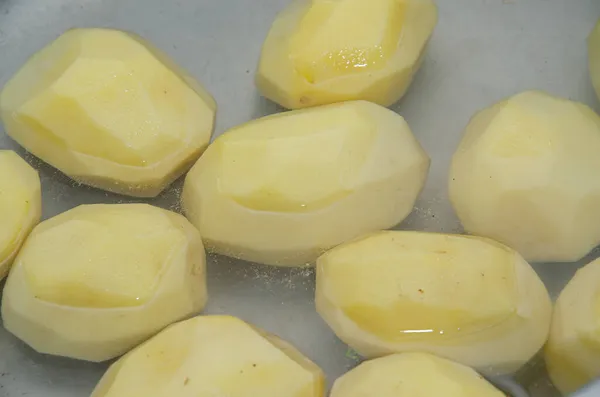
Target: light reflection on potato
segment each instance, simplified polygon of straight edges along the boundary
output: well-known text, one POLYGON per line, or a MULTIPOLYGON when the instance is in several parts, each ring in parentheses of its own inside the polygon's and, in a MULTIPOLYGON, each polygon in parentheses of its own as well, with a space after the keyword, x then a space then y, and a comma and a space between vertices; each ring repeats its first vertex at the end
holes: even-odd
POLYGON ((600 242, 600 142, 600 117, 586 105, 552 96, 542 92, 530 91, 516 95, 477 113, 470 122, 460 145, 453 158, 449 180, 449 196, 458 216, 467 232, 495 239, 515 249, 531 262, 560 262, 575 261, 583 257, 600 242))
POLYGON ((550 335, 545 351, 546 362, 550 378, 558 389, 565 395, 572 393, 587 383, 600 376, 600 258, 580 269, 564 289, 556 301, 550 335))
POLYGON ((287 108, 293 109, 344 101, 361 99, 388 106, 397 101, 404 95, 421 63, 427 44, 437 22, 437 10, 433 0, 372 0, 366 3, 362 0, 295 0, 276 18, 264 43, 256 78, 257 86, 264 96, 287 108))
POLYGON ((519 254, 505 246, 488 239, 476 237, 417 232, 385 231, 366 236, 339 246, 322 255, 317 262, 316 306, 319 313, 341 339, 363 356, 370 358, 399 352, 416 351, 430 352, 489 373, 500 374, 514 371, 528 361, 545 343, 550 323, 551 303, 547 291, 535 272, 519 254))
POLYGON ((414 137, 404 118, 389 110, 366 101, 356 101, 277 114, 256 120, 234 128, 216 139, 186 177, 183 194, 183 208, 190 221, 199 229, 208 250, 218 253, 258 263, 283 266, 300 266, 313 261, 326 249, 365 233, 394 226, 403 220, 412 210, 414 203, 424 184, 429 166, 429 158, 414 137))
POLYGON ((40 179, 36 171, 14 152, 6 150, 0 150, 0 281, 7 275, 14 259, 31 230, 40 220, 42 203, 40 179))
POLYGON ((203 246, 197 230, 182 216, 159 208, 143 204, 124 204, 120 205, 83 205, 43 222, 34 229, 16 259, 3 293, 2 312, 4 327, 38 352, 92 361, 104 361, 124 353, 168 325, 201 311, 206 302, 205 257, 203 246))
POLYGON ((415 395, 437 397, 506 397, 506 395, 497 389, 469 367, 425 353, 402 353, 379 358, 364 362, 341 377, 337 379, 333 387, 330 397, 362 397, 366 396, 387 397, 414 397, 415 395))
POLYGON ((112 365, 92 393, 92 397, 149 397, 180 396, 209 397, 219 396, 236 397, 258 396, 263 397, 323 397, 325 393, 323 372, 291 345, 234 317, 224 316, 200 316, 171 326, 131 352, 112 365))
POLYGON ((9 135, 29 151, 78 182, 122 194, 144 197, 155 196, 190 167, 208 145, 212 132, 216 106, 211 96, 195 81, 150 43, 135 35, 121 31, 106 29, 71 29, 31 57, 6 85, 0 95, 0 114, 9 135))

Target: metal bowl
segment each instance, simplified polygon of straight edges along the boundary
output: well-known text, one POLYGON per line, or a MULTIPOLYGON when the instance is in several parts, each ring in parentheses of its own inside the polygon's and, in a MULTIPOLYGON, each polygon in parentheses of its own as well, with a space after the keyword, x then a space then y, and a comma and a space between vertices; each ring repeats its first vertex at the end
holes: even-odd
MULTIPOLYGON (((598 107, 587 72, 586 39, 600 13, 600 2, 596 0, 439 0, 439 21, 422 68, 405 98, 392 107, 406 118, 419 140, 432 158, 432 167, 427 185, 411 216, 399 228, 461 233, 461 228, 447 200, 446 181, 449 162, 463 129, 474 112, 500 99, 526 89, 540 89, 598 107)), ((254 87, 253 78, 262 42, 276 13, 287 4, 285 0, 0 0, 0 85, 4 84, 28 57, 67 29, 74 27, 113 27, 132 31, 148 38, 204 83, 219 104, 216 134, 238 124, 282 109, 260 97, 254 87)), ((240 262, 221 257, 209 257, 209 303, 206 313, 229 313, 250 321, 292 342, 324 369, 330 383, 357 363, 357 357, 337 339, 315 312, 313 303, 314 275, 312 269, 277 269, 240 262)), ((107 366, 45 356, 36 353, 0 328, 0 397, 81 397, 89 394, 107 366)), ((74 184, 57 171, 24 152, 0 130, 0 148, 15 149, 40 171, 44 196, 44 219, 83 203, 115 203, 133 200, 74 184)), ((499 379, 499 383, 515 396, 550 397, 558 395, 547 379, 538 359, 515 376, 523 390, 515 389, 514 379, 499 379)), ((580 263, 534 265, 554 298, 580 265, 595 256, 597 251, 580 263)), ((180 181, 150 203, 178 211, 180 181)))

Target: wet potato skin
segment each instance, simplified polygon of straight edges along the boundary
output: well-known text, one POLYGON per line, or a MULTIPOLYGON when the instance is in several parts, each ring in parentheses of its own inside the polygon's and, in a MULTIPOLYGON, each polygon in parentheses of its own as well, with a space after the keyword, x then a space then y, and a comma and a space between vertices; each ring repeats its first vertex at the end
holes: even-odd
POLYGON ((31 57, 6 84, 0 94, 0 115, 8 135, 30 152, 59 170, 77 182, 120 194, 138 197, 154 197, 180 176, 187 171, 208 145, 213 129, 216 107, 214 100, 205 89, 152 44, 131 33, 109 29, 71 29, 31 57))
POLYGON ((352 100, 367 100, 387 107, 399 100, 406 92, 423 59, 426 47, 437 22, 437 8, 432 0, 371 0, 367 7, 363 0, 294 0, 274 21, 263 46, 256 76, 256 84, 263 95, 284 107, 294 109, 352 100))
POLYGON ((204 308, 207 298, 204 248, 198 231, 181 215, 145 204, 100 204, 80 206, 40 223, 33 231, 17 257, 4 289, 2 299, 2 317, 4 328, 39 352, 96 362, 108 360, 126 352, 170 324, 198 313, 204 308))
POLYGON ((545 342, 549 331, 551 312, 551 302, 544 285, 530 265, 515 251, 492 240, 471 236, 401 231, 384 231, 367 235, 339 246, 322 255, 317 261, 316 294, 316 309, 338 337, 364 357, 371 358, 397 353, 416 351, 429 352, 475 368, 485 373, 511 373, 519 368, 538 352, 545 342))

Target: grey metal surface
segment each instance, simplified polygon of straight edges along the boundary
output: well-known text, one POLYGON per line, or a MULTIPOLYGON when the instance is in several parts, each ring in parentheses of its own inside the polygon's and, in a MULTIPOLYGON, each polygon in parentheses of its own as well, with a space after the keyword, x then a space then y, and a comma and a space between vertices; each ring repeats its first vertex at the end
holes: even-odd
POLYGON ((571 397, 596 397, 600 396, 600 379, 591 383, 579 391, 573 394, 571 397))
MULTIPOLYGON (((588 78, 585 41, 600 13, 600 0, 438 0, 440 19, 423 66, 406 97, 393 107, 407 119, 416 135, 432 158, 432 170, 426 187, 411 216, 400 228, 460 233, 460 227, 446 198, 446 175, 451 155, 470 116, 478 109, 521 90, 535 88, 585 102, 599 109, 588 78)), ((68 28, 97 26, 114 27, 133 31, 151 40, 202 81, 218 102, 217 134, 239 123, 280 110, 276 106, 260 98, 253 85, 253 77, 262 41, 276 13, 286 5, 285 0, 0 0, 0 86, 34 52, 68 28)), ((356 364, 356 358, 331 332, 315 312, 313 303, 314 275, 311 269, 279 270, 211 257, 209 267, 209 303, 206 313, 228 313, 242 317, 292 342, 324 369, 330 382, 356 364)), ((76 397, 87 396, 107 365, 86 363, 38 355, 0 328, 0 397, 76 397)), ((25 156, 41 173, 44 192, 44 217, 48 218, 81 203, 120 202, 131 200, 73 184, 59 173, 29 156, 25 156)), ((580 264, 535 265, 552 295, 556 295, 580 264)), ((539 370, 518 377, 535 397, 552 397, 556 395, 539 370)), ((151 203, 177 210, 180 182, 151 203)), ((4 133, 0 128, 0 148, 12 148, 25 155, 4 133)))

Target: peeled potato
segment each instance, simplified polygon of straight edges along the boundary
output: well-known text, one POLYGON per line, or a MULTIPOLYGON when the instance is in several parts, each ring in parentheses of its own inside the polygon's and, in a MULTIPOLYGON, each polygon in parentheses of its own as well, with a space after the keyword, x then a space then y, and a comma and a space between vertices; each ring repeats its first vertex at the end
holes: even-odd
POLYGON ((336 247, 319 258, 317 262, 316 309, 341 340, 347 343, 361 355, 370 358, 401 352, 416 351, 429 352, 487 372, 499 374, 511 372, 522 366, 542 347, 548 334, 551 312, 551 302, 544 285, 530 266, 519 254, 505 246, 485 238, 417 232, 385 231, 370 235, 336 247))
POLYGON ((546 346, 545 355, 548 371, 554 384, 564 395, 568 395, 600 375, 600 258, 579 270, 562 292, 556 302, 549 340, 546 346))
POLYGON ((124 353, 168 325, 201 311, 206 302, 205 257, 203 246, 197 230, 182 216, 162 209, 144 204, 125 204, 121 205, 83 205, 43 222, 34 229, 15 261, 5 287, 2 302, 2 316, 5 328, 38 352, 92 361, 104 361, 124 353))
POLYGON ((471 368, 425 353, 406 353, 392 355, 364 362, 341 377, 337 379, 333 387, 330 397, 363 397, 367 396, 386 397, 413 397, 417 396, 446 397, 506 397, 506 395, 497 389, 478 374, 471 368))
POLYGON ((39 222, 41 215, 41 191, 40 180, 37 172, 15 153, 7 150, 0 150, 0 281, 7 275, 14 258, 33 227, 39 222))
POLYGON ((155 196, 190 167, 208 145, 212 132, 216 107, 213 99, 201 86, 176 66, 169 58, 140 37, 125 32, 105 29, 74 29, 68 31, 32 57, 5 86, 0 96, 0 114, 9 135, 25 148, 78 182, 121 194, 144 197, 155 196))
POLYGON ((391 105, 404 95, 421 63, 426 46, 437 22, 437 8, 432 0, 327 0, 295 0, 274 21, 263 47, 256 78, 257 86, 264 96, 287 108, 300 108, 343 101, 363 99, 385 106, 391 105))
POLYGON ((223 396, 232 397, 324 397, 324 377, 321 370, 287 342, 254 327, 236 318, 227 316, 201 316, 173 325, 131 352, 112 365, 96 387, 91 397, 149 397, 180 396, 209 397, 223 396))
POLYGON ((467 127, 466 132, 452 162, 449 184, 450 199, 466 231, 473 234, 489 237, 508 245, 517 250, 529 261, 575 261, 584 256, 600 242, 600 128, 600 118, 587 105, 551 96, 542 92, 530 91, 514 96, 476 114, 467 127))
POLYGON ((597 95, 600 99, 600 21, 599 21, 591 34, 588 39, 588 47, 589 65, 590 75, 597 95))
POLYGON ((365 101, 356 101, 278 114, 256 120, 230 130, 216 140, 187 175, 183 193, 183 206, 187 216, 200 231, 208 250, 246 260, 270 265, 293 266, 303 265, 314 260, 327 249, 366 232, 392 227, 403 220, 411 211, 425 181, 429 165, 429 160, 402 117, 387 109, 365 101))

